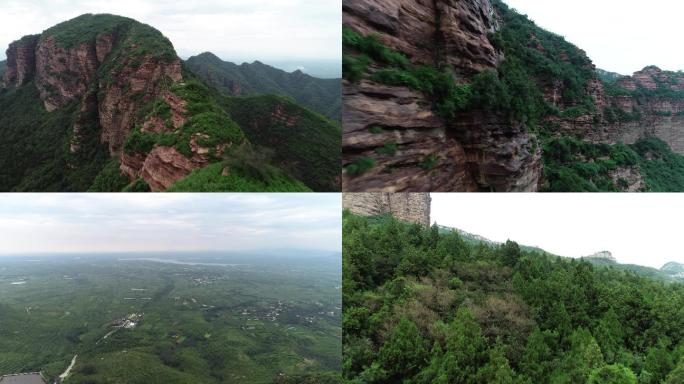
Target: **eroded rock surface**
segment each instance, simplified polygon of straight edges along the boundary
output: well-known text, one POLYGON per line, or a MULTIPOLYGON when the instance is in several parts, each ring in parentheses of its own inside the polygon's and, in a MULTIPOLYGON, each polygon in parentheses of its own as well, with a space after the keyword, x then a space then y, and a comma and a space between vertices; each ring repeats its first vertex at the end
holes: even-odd
MULTIPOLYGON (((347 166, 364 158, 374 159, 373 168, 359 176, 343 174, 343 191, 533 191, 537 190, 541 174, 541 151, 534 135, 497 117, 487 117, 476 111, 448 121, 436 115, 428 96, 404 87, 386 86, 365 80, 358 83, 343 81, 343 164, 347 166)), ((343 0, 343 24, 364 35, 377 34, 383 43, 410 58, 414 64, 448 67, 458 76, 472 74, 497 67, 503 56, 490 43, 487 35, 498 28, 497 16, 489 0, 456 1, 452 0, 343 0)))

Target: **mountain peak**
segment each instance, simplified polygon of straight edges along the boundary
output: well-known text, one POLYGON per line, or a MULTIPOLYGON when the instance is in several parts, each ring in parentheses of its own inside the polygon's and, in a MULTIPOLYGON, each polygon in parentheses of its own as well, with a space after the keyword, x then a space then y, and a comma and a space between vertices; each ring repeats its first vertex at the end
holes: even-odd
POLYGON ((194 56, 198 58, 217 60, 222 61, 218 56, 211 52, 207 51, 194 56))

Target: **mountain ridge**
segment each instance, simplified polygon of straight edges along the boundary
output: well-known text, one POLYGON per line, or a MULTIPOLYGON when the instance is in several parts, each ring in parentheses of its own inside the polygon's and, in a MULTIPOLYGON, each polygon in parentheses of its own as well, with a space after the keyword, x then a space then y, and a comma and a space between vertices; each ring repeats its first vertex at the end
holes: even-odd
POLYGON ((259 61, 238 64, 224 60, 209 51, 186 59, 186 62, 190 69, 211 85, 233 96, 239 96, 269 94, 277 94, 291 97, 298 102, 333 120, 339 120, 341 112, 341 92, 340 79, 321 79, 305 74, 300 69, 290 73, 259 61))

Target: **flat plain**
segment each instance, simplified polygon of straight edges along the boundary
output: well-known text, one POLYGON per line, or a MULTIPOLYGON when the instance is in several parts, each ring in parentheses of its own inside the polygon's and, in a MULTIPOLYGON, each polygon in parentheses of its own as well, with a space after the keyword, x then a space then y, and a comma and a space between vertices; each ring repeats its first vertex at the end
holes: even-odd
POLYGON ((341 368, 341 277, 339 255, 305 256, 293 252, 287 256, 229 255, 216 253, 151 255, 135 254, 36 256, 15 257, 4 261, 0 268, 0 374, 41 371, 51 382, 62 374, 75 362, 62 383, 253 383, 338 382, 341 368))

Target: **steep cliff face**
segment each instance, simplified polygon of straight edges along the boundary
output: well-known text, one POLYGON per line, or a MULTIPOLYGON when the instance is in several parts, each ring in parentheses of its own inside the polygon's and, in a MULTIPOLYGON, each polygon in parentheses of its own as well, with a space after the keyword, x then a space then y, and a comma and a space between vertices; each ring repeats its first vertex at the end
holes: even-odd
POLYGON ((556 119, 559 123, 557 134, 574 135, 595 143, 617 143, 632 144, 645 137, 655 137, 667 143, 675 153, 684 154, 684 74, 675 72, 664 71, 654 66, 649 66, 631 76, 626 76, 617 80, 606 89, 603 83, 596 80, 588 90, 595 101, 596 111, 592 114, 586 114, 573 119, 556 119))
MULTIPOLYGON (((32 81, 37 89, 45 110, 51 113, 73 103, 78 104, 78 111, 71 128, 69 151, 76 157, 83 151, 93 152, 92 145, 82 144, 97 135, 98 141, 108 147, 109 155, 115 157, 121 156, 124 143, 136 125, 141 125, 159 134, 180 128, 186 121, 185 101, 170 92, 171 86, 182 81, 181 64, 170 43, 158 31, 127 18, 105 15, 85 15, 49 29, 40 35, 26 37, 10 45, 4 83, 11 88, 18 88, 32 81), (139 114, 148 104, 160 99, 171 107, 172 118, 169 125, 160 124, 157 118, 139 114)), ((143 167, 136 168, 122 162, 122 170, 133 180, 140 175, 143 167)), ((143 179, 156 186, 154 171, 145 172, 143 179)), ((181 178, 190 172, 180 172, 175 178, 181 178)))
POLYGON ((343 193, 343 209, 347 209, 351 212, 358 215, 369 216, 389 214, 400 220, 420 224, 426 227, 430 226, 430 219, 431 199, 428 193, 343 193))
POLYGON ((30 35, 24 37, 20 40, 11 43, 6 52, 7 59, 5 72, 3 78, 4 85, 7 87, 20 87, 32 79, 36 71, 35 60, 35 54, 36 46, 40 35, 30 35))
MULTIPOLYGON (((347 169, 343 176, 343 189, 349 191, 536 191, 541 174, 541 153, 536 138, 521 125, 495 114, 486 115, 476 110, 460 113, 456 116, 445 116, 436 112, 433 97, 409 87, 378 83, 372 75, 359 81, 347 79, 343 83, 343 162, 347 169), (364 162, 373 166, 361 174, 349 170, 364 162)), ((343 4, 343 25, 363 36, 375 35, 383 45, 407 57, 412 65, 439 68, 451 74, 457 83, 464 83, 470 75, 498 67, 503 55, 490 41, 487 35, 497 30, 500 21, 490 0, 448 1, 401 1, 345 0, 343 4)), ((365 53, 346 47, 345 56, 360 58, 365 53)), ((371 63, 367 69, 371 74, 382 68, 371 63)))

